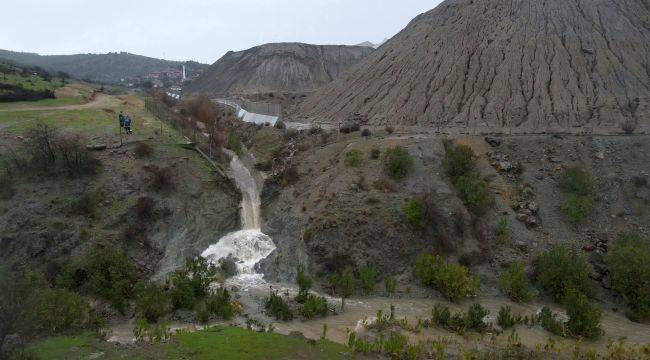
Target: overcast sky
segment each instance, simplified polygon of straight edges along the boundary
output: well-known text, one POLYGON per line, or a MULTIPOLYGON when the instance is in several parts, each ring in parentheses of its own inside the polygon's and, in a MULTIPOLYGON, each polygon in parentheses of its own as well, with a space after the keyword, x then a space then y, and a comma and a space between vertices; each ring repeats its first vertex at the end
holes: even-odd
POLYGON ((19 0, 4 4, 0 24, 0 49, 48 54, 98 53, 121 51, 174 60, 195 60, 211 64, 229 50, 243 50, 263 43, 292 41, 319 44, 356 44, 366 41, 379 42, 394 35, 407 25, 412 18, 435 7, 442 0, 179 0, 175 1, 167 0, 19 0))

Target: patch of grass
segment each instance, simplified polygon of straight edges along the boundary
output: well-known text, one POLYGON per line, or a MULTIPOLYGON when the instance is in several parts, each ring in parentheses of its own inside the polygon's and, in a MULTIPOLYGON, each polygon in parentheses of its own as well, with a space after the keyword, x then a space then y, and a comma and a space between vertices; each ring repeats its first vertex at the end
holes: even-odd
POLYGON ((367 295, 372 294, 374 291, 376 281, 376 277, 377 273, 373 266, 364 266, 359 272, 359 277, 362 289, 364 294, 367 295))
POLYGON ((91 334, 73 337, 60 337, 45 339, 34 344, 31 349, 38 359, 49 360, 87 359, 91 353, 105 352, 105 358, 170 359, 190 359, 205 360, 218 359, 228 360, 287 359, 291 358, 312 359, 346 359, 351 357, 350 352, 345 346, 326 340, 312 342, 299 335, 286 336, 270 332, 262 333, 234 327, 213 327, 202 331, 181 333, 173 336, 170 342, 155 344, 140 344, 136 346, 123 346, 105 342, 98 340, 91 334))
POLYGON ((562 207, 562 211, 567 216, 567 220, 573 224, 577 224, 581 223, 593 212, 594 206, 594 199, 590 196, 584 196, 571 194, 565 204, 562 207))
POLYGON ((396 291, 396 287, 397 283, 395 277, 391 276, 387 276, 384 281, 385 282, 385 286, 386 292, 388 296, 392 296, 396 291))
POLYGON ((583 195, 583 196, 592 194, 594 190, 594 186, 593 181, 590 175, 586 171, 581 168, 577 167, 573 167, 567 169, 562 176, 560 180, 560 187, 566 192, 578 195, 583 195))
POLYGON ((51 337, 36 343, 30 349, 35 358, 47 360, 50 359, 86 359, 96 350, 92 345, 97 341, 92 334, 84 334, 86 335, 51 337))
POLYGON ((567 169, 562 176, 559 183, 560 188, 569 194, 569 197, 562 207, 562 211, 566 216, 569 222, 575 225, 584 221, 594 210, 594 198, 593 194, 595 190, 594 184, 590 174, 578 167, 573 167, 567 169))

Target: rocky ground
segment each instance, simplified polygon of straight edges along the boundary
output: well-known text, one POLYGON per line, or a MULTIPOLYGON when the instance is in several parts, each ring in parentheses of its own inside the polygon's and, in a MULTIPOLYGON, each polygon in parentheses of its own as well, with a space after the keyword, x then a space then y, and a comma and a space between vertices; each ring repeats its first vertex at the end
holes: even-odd
MULTIPOLYGON (((415 258, 421 251, 434 251, 468 266, 481 277, 484 293, 497 295, 496 277, 501 268, 516 260, 530 264, 535 255, 555 244, 564 244, 587 253, 594 266, 593 279, 602 285, 602 300, 611 301, 606 268, 602 259, 608 244, 621 232, 629 230, 648 235, 650 219, 647 181, 650 170, 650 147, 646 137, 545 136, 462 137, 453 139, 457 144, 470 144, 478 156, 478 168, 497 201, 481 219, 471 216, 442 170, 443 137, 413 134, 389 134, 381 130, 369 137, 362 137, 359 133, 330 135, 325 141, 323 134, 297 134, 291 141, 284 131, 264 128, 249 139, 258 139, 262 133, 278 142, 291 142, 296 150, 292 161, 296 171, 290 182, 267 181, 262 195, 263 231, 273 238, 279 249, 262 266, 270 280, 292 281, 296 264, 307 264, 312 273, 324 281, 330 273, 349 267, 376 266, 380 274, 394 274, 407 282, 411 277, 411 268, 415 258), (582 167, 595 178, 596 194, 595 212, 584 222, 576 225, 569 223, 561 209, 568 195, 559 187, 559 179, 564 170, 576 166, 582 167), (432 198, 437 213, 435 223, 422 230, 416 230, 407 224, 403 211, 406 201, 413 196, 424 194, 432 198), (405 147, 414 160, 414 173, 403 181, 393 181, 385 175, 382 157, 386 148, 398 145, 405 147), (358 149, 363 157, 359 167, 349 167, 344 164, 345 153, 358 149), (496 234, 501 219, 507 219, 507 239, 501 241, 496 234), (382 154, 378 160, 371 157, 371 149, 379 149, 382 154)), ((256 157, 267 159, 269 153, 253 147, 256 157)))

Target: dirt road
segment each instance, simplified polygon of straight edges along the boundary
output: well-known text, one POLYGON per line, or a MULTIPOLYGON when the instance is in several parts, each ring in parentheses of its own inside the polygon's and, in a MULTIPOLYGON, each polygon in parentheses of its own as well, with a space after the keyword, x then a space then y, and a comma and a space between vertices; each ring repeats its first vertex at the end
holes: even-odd
POLYGON ((76 110, 92 108, 109 108, 114 107, 120 103, 115 97, 99 93, 98 93, 88 102, 81 104, 66 105, 54 106, 41 106, 21 107, 5 109, 0 109, 0 112, 12 112, 35 111, 67 110, 76 110))

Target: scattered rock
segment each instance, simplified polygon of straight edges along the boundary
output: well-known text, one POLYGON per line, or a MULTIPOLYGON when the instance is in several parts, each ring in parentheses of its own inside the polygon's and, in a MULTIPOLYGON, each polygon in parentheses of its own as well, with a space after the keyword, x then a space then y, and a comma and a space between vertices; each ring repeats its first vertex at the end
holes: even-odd
POLYGON ((493 147, 497 147, 501 145, 502 143, 503 142, 499 139, 498 139, 491 137, 486 137, 485 140, 489 145, 493 147))
POLYGON ((638 199, 644 200, 648 200, 650 197, 649 190, 647 189, 641 189, 636 192, 635 197, 638 199))
POLYGON ((595 156, 597 159, 604 160, 605 156, 606 155, 602 152, 598 152, 595 156))
POLYGON ((87 145, 86 148, 91 151, 102 151, 107 149, 107 145, 105 144, 90 144, 92 145, 87 145))

